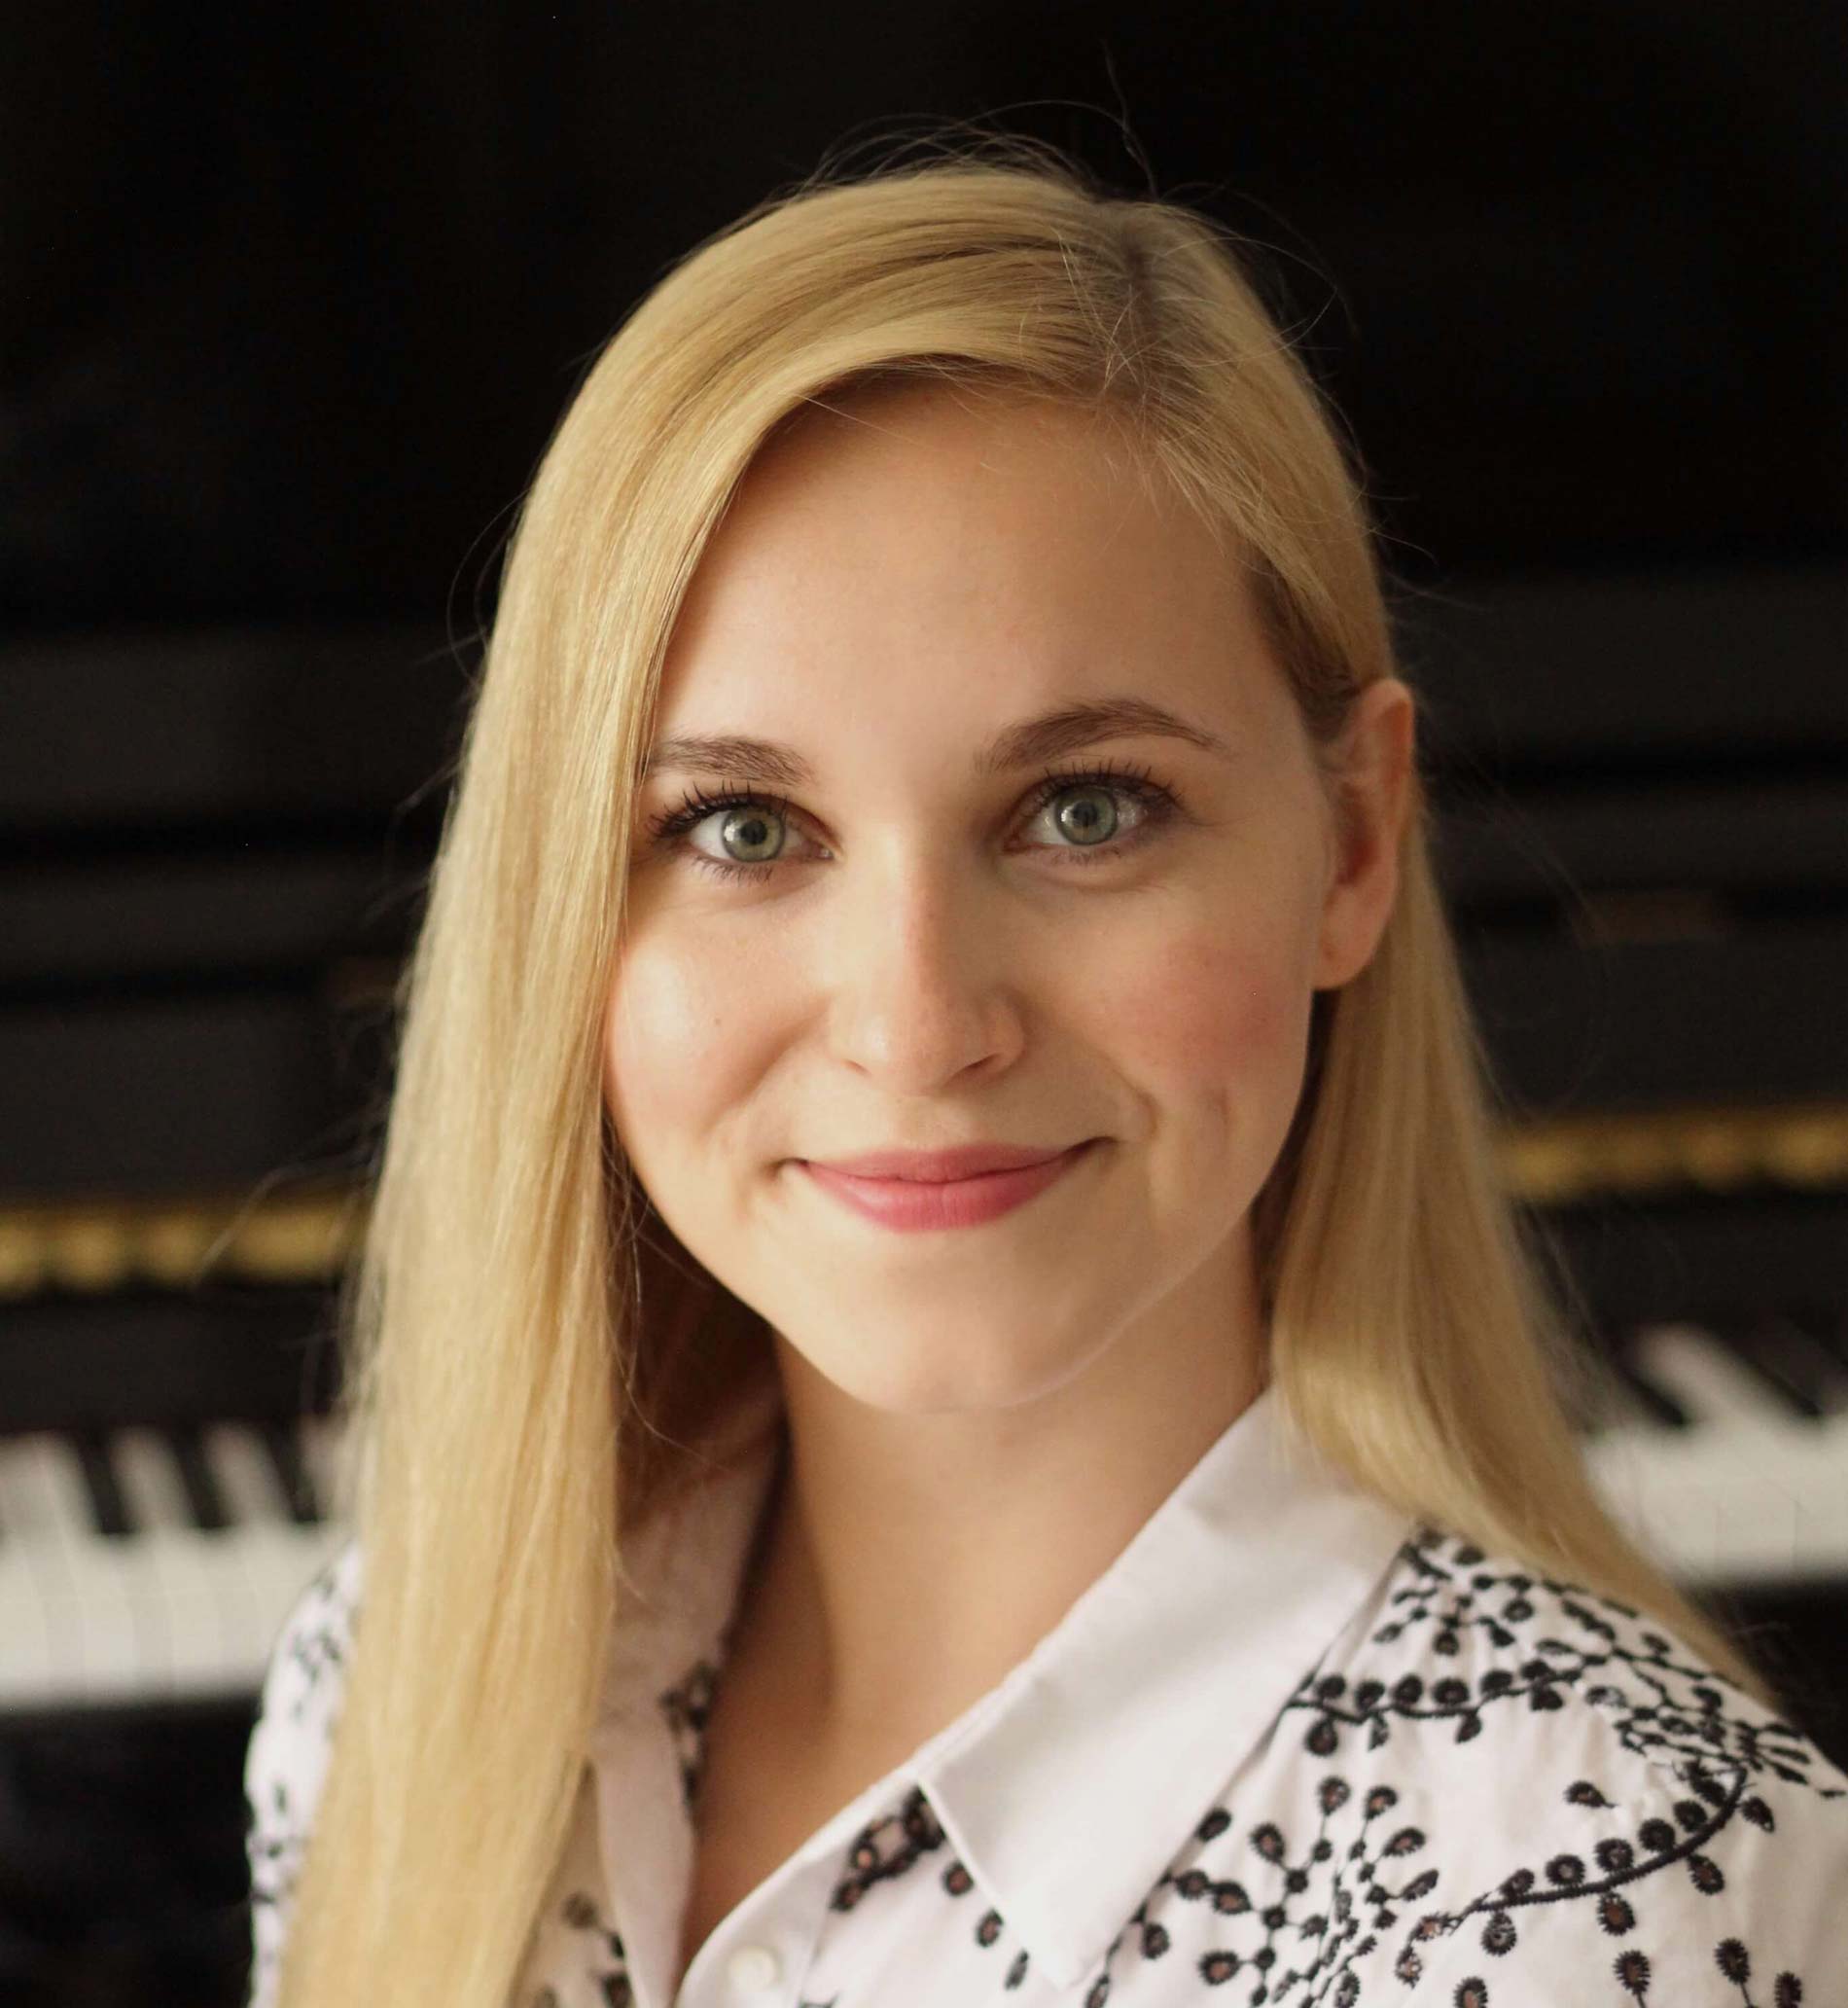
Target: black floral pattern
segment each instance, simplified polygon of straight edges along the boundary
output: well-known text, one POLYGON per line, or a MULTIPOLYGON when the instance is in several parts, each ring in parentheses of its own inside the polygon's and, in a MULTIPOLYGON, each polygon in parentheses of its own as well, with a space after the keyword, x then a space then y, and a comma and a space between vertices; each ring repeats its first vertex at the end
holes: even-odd
MULTIPOLYGON (((1495 1566, 1475 1548, 1428 1529, 1403 1553, 1403 1581, 1389 1596, 1390 1618, 1369 1635, 1372 1648, 1422 1640, 1436 1665, 1468 1656, 1474 1674, 1309 1675, 1288 1706, 1312 1716, 1302 1743, 1313 1755, 1331 1755, 1356 1735, 1373 1751, 1411 1736, 1472 1744, 1498 1713, 1590 1708, 1634 1765, 1635 1797, 1621 1804, 1590 1777, 1572 1778, 1559 1788, 1565 1834, 1578 1844, 1512 1867, 1454 1909, 1424 1910, 1404 1937, 1393 1970, 1409 1986, 1422 1976, 1426 1946, 1470 1928, 1490 1960, 1506 1959, 1520 1946, 1522 1914, 1542 1905, 1577 1905, 1606 1941, 1638 1933, 1653 1899, 1661 1899, 1663 1933, 1698 1928, 1698 1913, 1660 1881, 1676 1870, 1699 1896, 1717 1897, 1728 1884, 1720 1857, 1729 1829, 1775 1830, 1773 1811, 1755 1784, 1772 1778, 1826 1799, 1843 1798, 1844 1785, 1820 1779, 1815 1748, 1790 1724, 1761 1714, 1732 1682, 1699 1664, 1632 1608, 1565 1584, 1495 1566), (1466 1640, 1489 1649, 1466 1654, 1466 1640)), ((1654 1970, 1647 1947, 1632 1943, 1609 1964, 1620 1994, 1648 2003, 1654 1970)), ((1727 1935, 1715 1944, 1715 1966, 1744 1991, 1752 1961, 1742 1940, 1727 1935)), ((1801 2000, 1801 1976, 1779 1973, 1774 1999, 1801 2000)))
MULTIPOLYGON (((854 1910, 873 1885, 907 1873, 921 1858, 944 1847, 943 1829, 921 1790, 912 1789, 892 1812, 863 1827, 848 1847, 843 1870, 835 1882, 829 1906, 839 1913, 854 1910)), ((957 1863, 950 1873, 961 1878, 945 1884, 956 1896, 968 1893, 968 1876, 957 1863)))
POLYGON ((657 1704, 672 1739, 680 1771, 683 1807, 690 1820, 695 1816, 707 1731, 716 1690, 718 1667, 715 1660, 702 1656, 670 1687, 657 1698, 657 1704))
POLYGON ((244 1825, 252 1918, 252 1997, 257 2000, 273 1990, 280 1952, 338 1715, 338 1701, 357 1630, 359 1552, 349 1543, 308 1584, 283 1632, 266 1677, 259 1720, 251 1739, 244 1778, 244 1825))
MULTIPOLYGON (((594 1987, 600 2008, 631 2008, 635 1997, 622 1936, 604 1916, 596 1896, 584 1888, 572 1887, 557 1905, 558 1918, 576 1938, 583 1970, 594 1987)), ((534 1997, 532 2008, 562 2008, 555 1988, 547 1983, 534 1997)))

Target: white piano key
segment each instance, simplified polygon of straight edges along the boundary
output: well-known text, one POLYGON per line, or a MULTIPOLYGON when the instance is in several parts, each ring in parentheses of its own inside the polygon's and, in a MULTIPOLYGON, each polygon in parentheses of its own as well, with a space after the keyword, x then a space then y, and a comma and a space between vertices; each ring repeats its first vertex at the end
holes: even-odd
POLYGON ((1848 1416, 1837 1416, 1828 1426, 1822 1441, 1813 1444, 1801 1468, 1803 1481, 1797 1519, 1795 1565, 1798 1576, 1812 1580, 1848 1578, 1848 1416))
POLYGON ((1613 1431, 1584 1445, 1587 1468, 1617 1521, 1679 1580, 1693 1585, 1805 1582, 1848 1575, 1848 1419, 1746 1421, 1730 1416, 1679 1430, 1613 1431))
POLYGON ((45 1432, 10 1438, 0 1445, 0 1533, 45 1546, 46 1553, 67 1553, 71 1543, 80 1540, 90 1517, 77 1453, 71 1446, 45 1432))
POLYGON ((1792 1413, 1771 1388, 1712 1332, 1691 1323, 1667 1323, 1643 1327, 1633 1337, 1630 1349, 1637 1369, 1686 1410, 1693 1426, 1737 1424, 1777 1428, 1792 1422, 1792 1413))
POLYGON ((201 1431, 201 1450, 223 1495, 232 1525, 219 1541, 223 1552, 235 1559, 237 1583, 233 1592, 228 1584, 237 1630, 231 1649, 239 1683, 259 1679, 289 1605, 276 1612, 278 1597, 292 1593, 301 1564, 302 1546, 275 1463, 257 1431, 239 1423, 220 1423, 201 1431))
POLYGON ((179 1468, 168 1444, 155 1429, 133 1428, 118 1432, 111 1445, 126 1512, 134 1528, 132 1563, 137 1596, 156 1602, 165 1617, 166 1666, 152 1670, 167 1693, 195 1693, 214 1685, 231 1658, 237 1631, 234 1619, 228 1626, 223 1586, 210 1556, 217 1536, 196 1526, 179 1468))
POLYGON ((53 1704, 63 1694, 61 1674, 70 1652, 61 1635, 66 1624, 75 1620, 68 1596, 53 1597, 40 1573, 28 1560, 21 1542, 0 1534, 0 1708, 21 1708, 53 1704))
POLYGON ((9 1494, 21 1530, 20 1549, 27 1556, 37 1555, 36 1572, 50 1606, 49 1622, 54 1642, 53 1674, 61 1691, 74 1700, 104 1699, 133 1688, 139 1642, 134 1612, 111 1560, 115 1544, 97 1530, 77 1447, 53 1432, 14 1438, 9 1445, 9 1494))
POLYGON ((180 1470, 169 1444, 155 1429, 135 1427, 118 1431, 112 1441, 112 1453, 126 1513, 137 1534, 148 1535, 160 1530, 198 1532, 180 1470))
POLYGON ((290 1524, 288 1506, 272 1464, 256 1433, 244 1425, 227 1422, 211 1425, 201 1432, 201 1451, 217 1482, 233 1524, 240 1528, 290 1524))
POLYGON ((81 1652, 81 1631, 74 1577, 56 1528, 57 1486, 49 1484, 41 1446, 28 1436, 0 1440, 0 1690, 14 1705, 35 1705, 63 1691, 81 1652))

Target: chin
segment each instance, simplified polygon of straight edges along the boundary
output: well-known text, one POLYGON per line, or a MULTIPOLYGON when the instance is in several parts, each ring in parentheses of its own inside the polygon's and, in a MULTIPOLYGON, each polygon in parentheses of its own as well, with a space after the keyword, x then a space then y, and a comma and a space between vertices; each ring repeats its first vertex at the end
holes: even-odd
POLYGON ((851 1400, 886 1415, 918 1416, 1005 1411, 1030 1403, 1055 1390, 1083 1366, 1081 1358, 1049 1357, 1043 1351, 984 1344, 979 1334, 965 1333, 965 1343, 945 1345, 941 1332, 883 1345, 875 1356, 859 1347, 847 1356, 803 1352, 807 1367, 851 1400))

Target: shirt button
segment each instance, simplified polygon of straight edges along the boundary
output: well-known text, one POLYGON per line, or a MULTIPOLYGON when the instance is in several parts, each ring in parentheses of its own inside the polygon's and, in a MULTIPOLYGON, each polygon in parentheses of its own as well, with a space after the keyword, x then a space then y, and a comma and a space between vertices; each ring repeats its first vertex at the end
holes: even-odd
POLYGON ((753 1993, 764 1991, 775 1986, 780 1972, 780 1963, 774 1950, 764 1946, 744 1946, 734 1951, 728 1959, 727 1974, 731 1988, 739 1993, 753 1993))

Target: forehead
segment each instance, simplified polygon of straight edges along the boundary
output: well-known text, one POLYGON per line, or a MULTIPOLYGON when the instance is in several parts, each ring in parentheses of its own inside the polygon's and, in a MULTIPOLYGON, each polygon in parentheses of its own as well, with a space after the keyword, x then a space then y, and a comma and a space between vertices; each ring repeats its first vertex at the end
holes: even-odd
POLYGON ((948 716, 995 725, 1044 706, 1129 694, 1226 720, 1252 677, 1275 676, 1237 556, 1155 478, 1116 423, 1048 401, 976 399, 950 387, 883 386, 803 412, 754 461, 696 569, 664 663, 659 731, 764 731, 812 708, 920 732, 948 716))
POLYGON ((823 470, 842 475, 855 463, 866 474, 895 458, 930 459, 942 473, 963 479, 985 475, 993 481, 1057 461, 1070 478, 1127 476, 1136 459, 1151 463, 1152 451, 1135 442, 1122 417, 1105 410, 1084 408, 1052 398, 944 380, 866 383, 817 397, 789 414, 760 448, 746 481, 760 490, 781 484, 797 486, 813 482, 823 470))
POLYGON ((721 533, 729 544, 798 543, 823 522, 837 535, 848 521, 874 544, 902 518, 907 520, 922 558, 953 525, 991 530, 1003 521, 1013 538, 1031 538, 1036 527, 1073 539, 1089 530, 1116 528, 1140 500, 1145 511, 1180 517, 1179 500, 1160 497, 1151 453, 1133 443, 1120 420, 1048 399, 1005 396, 961 385, 924 384, 860 386, 797 411, 760 450, 740 485, 721 533))

